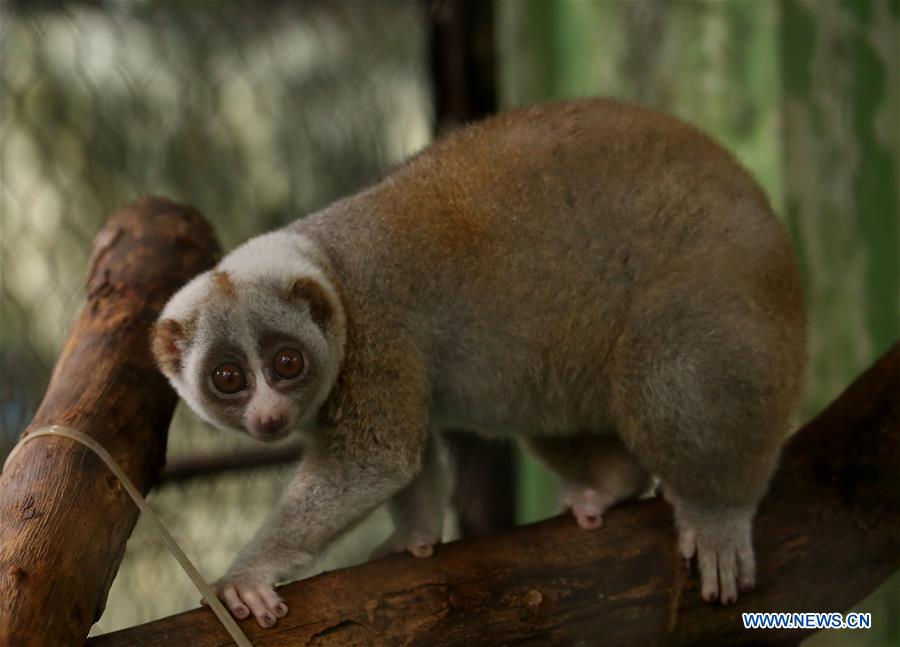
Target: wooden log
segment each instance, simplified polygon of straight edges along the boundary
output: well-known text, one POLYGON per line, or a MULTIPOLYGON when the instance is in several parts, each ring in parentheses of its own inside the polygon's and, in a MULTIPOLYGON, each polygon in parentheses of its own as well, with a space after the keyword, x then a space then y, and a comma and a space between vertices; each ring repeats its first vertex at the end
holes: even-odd
MULTIPOLYGON (((211 227, 196 211, 160 198, 144 197, 112 215, 95 238, 86 288, 87 299, 57 362, 44 398, 26 434, 38 427, 55 424, 73 427, 93 437, 105 447, 141 489, 146 492, 164 464, 167 432, 177 397, 154 365, 149 350, 149 329, 168 298, 188 279, 213 265, 220 252, 211 227)), ((106 596, 139 513, 118 481, 91 451, 65 438, 39 438, 23 446, 0 477, 0 645, 82 645, 91 626, 103 611, 106 596)))
POLYGON ((304 445, 302 441, 292 441, 286 444, 274 446, 263 446, 205 454, 191 455, 169 458, 159 480, 160 484, 183 482, 202 477, 229 475, 241 471, 270 468, 299 463, 304 445))
MULTIPOLYGON (((242 626, 255 645, 333 645, 608 644, 747 644, 796 642, 811 632, 796 630, 745 631, 740 614, 746 611, 820 612, 849 609, 900 567, 900 359, 900 343, 853 384, 833 405, 793 437, 784 453, 782 465, 760 511, 755 532, 760 584, 731 607, 710 606, 700 600, 697 581, 676 551, 671 509, 661 498, 633 503, 609 510, 603 528, 592 532, 581 530, 566 516, 490 536, 468 539, 439 547, 433 558, 421 560, 400 555, 293 583, 280 589, 291 610, 273 629, 262 629, 249 619, 242 626)), ((198 647, 227 644, 227 637, 209 610, 198 609, 90 640, 91 647, 192 645, 198 647)))

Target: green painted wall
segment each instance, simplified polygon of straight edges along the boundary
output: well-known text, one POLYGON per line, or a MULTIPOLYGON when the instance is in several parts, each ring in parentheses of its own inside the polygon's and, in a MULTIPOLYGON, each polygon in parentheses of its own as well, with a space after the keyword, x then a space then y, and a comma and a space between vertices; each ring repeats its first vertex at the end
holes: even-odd
MULTIPOLYGON (((810 323, 810 368, 808 393, 803 416, 814 415, 899 338, 900 332, 900 215, 898 209, 900 133, 898 24, 900 5, 897 1, 851 0, 836 2, 786 0, 781 3, 780 43, 783 74, 783 170, 786 213, 804 268, 810 323)), ((821 632, 808 642, 817 645, 900 645, 900 573, 855 609, 873 614, 873 630, 864 632, 821 632)))

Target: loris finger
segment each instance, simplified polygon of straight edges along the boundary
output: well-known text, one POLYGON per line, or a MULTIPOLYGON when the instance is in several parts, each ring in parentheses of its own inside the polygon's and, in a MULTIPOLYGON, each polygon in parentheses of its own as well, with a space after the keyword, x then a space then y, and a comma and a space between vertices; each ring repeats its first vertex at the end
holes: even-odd
POLYGON ((220 592, 220 597, 234 617, 241 619, 247 618, 250 612, 247 606, 241 600, 234 586, 227 586, 220 592))
POLYGON ((264 628, 268 628, 274 625, 276 621, 276 616, 273 610, 269 609, 268 607, 255 591, 248 588, 240 589, 239 595, 241 599, 250 609, 260 626, 264 628))
POLYGON ((287 606, 276 592, 272 588, 261 585, 256 588, 256 591, 267 607, 275 613, 276 617, 280 618, 285 616, 288 610, 287 606))

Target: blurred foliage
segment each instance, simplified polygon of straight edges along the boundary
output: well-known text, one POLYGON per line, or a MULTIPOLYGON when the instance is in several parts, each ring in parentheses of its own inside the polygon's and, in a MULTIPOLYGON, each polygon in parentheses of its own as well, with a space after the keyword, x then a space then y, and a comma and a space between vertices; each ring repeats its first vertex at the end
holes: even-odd
MULTIPOLYGON (((634 100, 671 112, 711 133, 737 156, 761 183, 792 232, 804 270, 810 321, 810 365, 808 393, 800 413, 803 421, 817 413, 894 342, 900 332, 900 218, 898 212, 900 137, 898 24, 900 5, 896 0, 846 0, 842 2, 786 0, 782 3, 747 0, 595 2, 525 0, 499 3, 503 95, 506 105, 601 94, 634 100)), ((821 632, 810 643, 865 645, 900 644, 900 574, 856 609, 873 613, 875 627, 869 632, 821 632)), ((522 456, 520 518, 539 519, 558 506, 557 479, 528 457, 522 456)))
POLYGON ((782 47, 784 51, 783 162, 786 191, 786 212, 806 273, 806 289, 811 321, 810 354, 812 365, 807 414, 813 414, 833 399, 853 375, 860 373, 897 340, 900 329, 900 218, 898 214, 898 141, 900 130, 898 25, 900 2, 809 3, 792 0, 783 3, 782 47))
MULTIPOLYGON (((417 0, 388 2, 96 1, 90 2, 0 2, 0 457, 4 456, 40 401, 57 351, 78 308, 89 245, 107 213, 143 193, 160 193, 196 206, 212 221, 226 248, 356 190, 428 143, 431 118, 424 11, 417 0)), ((898 0, 658 1, 498 0, 497 6, 500 93, 505 106, 599 94, 635 100, 675 113, 711 133, 735 153, 761 182, 794 235, 805 270, 811 321, 811 385, 802 418, 815 414, 896 338, 900 324, 898 185, 898 0)), ((162 488, 152 497, 175 534, 209 577, 219 574, 258 525, 280 488, 283 471, 272 470, 162 488)), ((154 536, 139 522, 98 629, 103 631, 142 622, 195 605, 197 595, 154 536)), ((900 582, 897 576, 858 609, 872 611, 876 627, 871 632, 819 634, 813 641, 825 644, 900 644, 900 582)), ((539 519, 559 508, 557 481, 523 456, 520 519, 539 519)), ((243 444, 243 438, 214 433, 181 408, 172 427, 170 453, 188 453, 243 444)), ((338 546, 322 568, 360 561, 387 527, 379 517, 338 546)))
MULTIPOLYGON (((46 387, 53 361, 83 301, 82 286, 91 241, 108 213, 145 193, 162 194, 195 206, 212 222, 225 248, 315 210, 366 185, 429 142, 432 116, 426 67, 425 18, 417 1, 382 4, 306 2, 183 2, 1 3, 0 167, 0 461, 32 416, 46 387)), ((218 577, 261 522, 279 493, 283 471, 269 470, 162 487, 150 499, 207 577, 218 577)), ((96 632, 132 625, 196 606, 197 593, 143 519, 135 530, 96 632)), ((170 431, 169 455, 227 449, 250 442, 240 436, 215 433, 181 406, 170 431)), ((361 561, 389 528, 386 518, 379 515, 337 547, 321 569, 361 561)))

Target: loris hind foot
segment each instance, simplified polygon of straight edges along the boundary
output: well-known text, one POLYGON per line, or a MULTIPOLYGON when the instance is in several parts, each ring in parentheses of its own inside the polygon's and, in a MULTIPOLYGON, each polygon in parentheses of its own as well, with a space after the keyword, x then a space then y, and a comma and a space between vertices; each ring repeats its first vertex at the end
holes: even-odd
POLYGON ((752 522, 756 506, 748 506, 727 508, 715 507, 706 508, 680 500, 670 493, 665 496, 674 504, 679 551, 688 562, 696 555, 701 579, 701 595, 708 603, 720 600, 723 605, 735 604, 738 597, 738 591, 746 593, 755 587, 755 560, 752 542, 752 522))
POLYGON ((414 530, 397 529, 388 538, 372 551, 371 558, 376 559, 391 554, 406 551, 416 557, 424 558, 433 556, 435 546, 440 543, 440 537, 432 533, 414 530))
POLYGON ((424 453, 422 470, 410 483, 391 498, 388 507, 395 525, 395 531, 371 553, 370 558, 378 558, 393 553, 407 551, 416 557, 429 557, 433 555, 435 546, 441 542, 444 512, 446 507, 449 485, 446 468, 440 453, 440 440, 434 436, 428 440, 424 453))
POLYGON ((602 528, 604 513, 613 505, 638 496, 648 489, 652 481, 649 475, 623 445, 618 437, 609 435, 581 434, 569 437, 537 437, 528 439, 527 444, 532 452, 564 480, 564 504, 570 508, 579 526, 586 529, 602 528))

